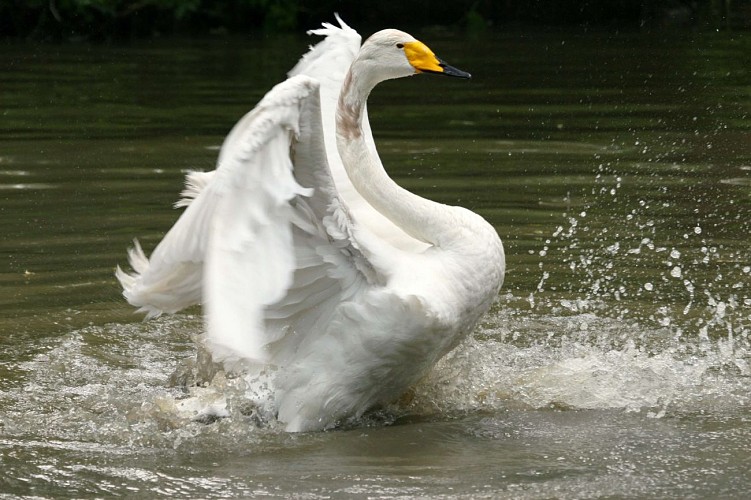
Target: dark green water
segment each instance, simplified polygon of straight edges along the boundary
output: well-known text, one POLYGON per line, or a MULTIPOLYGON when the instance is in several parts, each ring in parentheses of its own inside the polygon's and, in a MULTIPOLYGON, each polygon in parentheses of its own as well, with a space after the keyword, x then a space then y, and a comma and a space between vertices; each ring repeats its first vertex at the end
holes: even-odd
POLYGON ((373 94, 369 111, 383 163, 398 182, 425 197, 474 209, 492 222, 505 242, 509 272, 498 302, 473 337, 440 364, 411 400, 346 431, 293 435, 257 426, 242 412, 243 397, 232 383, 205 388, 200 397, 228 396, 232 417, 207 425, 180 419, 172 404, 183 392, 168 383, 170 375, 193 354, 192 336, 202 331, 199 310, 143 324, 121 298, 112 271, 135 236, 150 250, 179 215, 173 208, 186 170, 212 170, 220 142, 236 120, 293 66, 310 41, 305 38, 172 40, 116 46, 6 44, 0 47, 0 464, 0 496, 73 497, 131 496, 136 497, 329 496, 546 498, 555 497, 742 497, 751 487, 747 471, 751 465, 751 249, 751 36, 744 34, 514 33, 474 41, 424 34, 420 37, 446 60, 474 74, 470 83, 423 76, 385 83, 373 94))

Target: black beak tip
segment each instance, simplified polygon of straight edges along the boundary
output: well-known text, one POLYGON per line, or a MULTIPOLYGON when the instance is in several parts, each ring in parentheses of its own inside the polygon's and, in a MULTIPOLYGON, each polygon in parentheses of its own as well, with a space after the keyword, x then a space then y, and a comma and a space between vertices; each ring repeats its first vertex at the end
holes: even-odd
POLYGON ((456 77, 466 79, 471 79, 471 74, 449 65, 442 61, 440 61, 440 65, 443 70, 442 74, 448 76, 456 77))

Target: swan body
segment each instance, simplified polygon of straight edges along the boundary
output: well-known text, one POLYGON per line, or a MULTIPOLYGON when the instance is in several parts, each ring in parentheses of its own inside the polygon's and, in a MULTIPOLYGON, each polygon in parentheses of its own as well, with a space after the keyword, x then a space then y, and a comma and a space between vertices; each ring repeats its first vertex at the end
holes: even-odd
POLYGON ((360 36, 339 19, 340 27, 328 24, 313 33, 327 37, 303 57, 287 79, 275 87, 235 126, 224 142, 215 172, 189 174, 180 205, 187 208, 147 259, 137 242, 128 255, 134 273, 116 270, 127 300, 151 317, 202 302, 206 318, 205 345, 215 362, 269 382, 272 409, 288 431, 320 430, 399 397, 472 330, 496 297, 505 275, 504 247, 492 226, 468 209, 437 204, 402 189, 388 177, 378 157, 367 119, 366 102, 371 89, 382 80, 427 72, 469 77, 439 60, 425 45, 399 30, 378 31, 360 47, 360 36))

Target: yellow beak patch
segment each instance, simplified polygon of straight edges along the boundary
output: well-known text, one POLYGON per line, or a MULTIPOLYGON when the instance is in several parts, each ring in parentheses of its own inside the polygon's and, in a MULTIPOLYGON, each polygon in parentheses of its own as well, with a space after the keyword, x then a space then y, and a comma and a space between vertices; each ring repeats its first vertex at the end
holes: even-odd
POLYGON ((425 44, 419 41, 406 42, 403 49, 410 64, 419 72, 424 71, 437 72, 439 73, 443 72, 443 67, 440 66, 438 58, 435 55, 425 44))

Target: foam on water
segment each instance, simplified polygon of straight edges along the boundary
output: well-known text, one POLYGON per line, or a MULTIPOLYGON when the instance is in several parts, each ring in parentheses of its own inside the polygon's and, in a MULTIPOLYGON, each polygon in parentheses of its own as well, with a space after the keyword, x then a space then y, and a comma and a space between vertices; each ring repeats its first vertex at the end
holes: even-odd
MULTIPOLYGON (((533 411, 550 408, 565 410, 616 410, 639 413, 648 418, 693 414, 731 415, 751 407, 751 353, 747 341, 723 339, 688 346, 679 336, 661 344, 637 343, 633 338, 665 338, 666 328, 648 332, 641 324, 584 313, 547 315, 521 310, 514 305, 525 301, 506 296, 477 333, 439 363, 434 371, 408 397, 386 409, 385 421, 408 415, 443 419, 474 412, 533 411)), ((193 336, 201 332, 202 322, 194 316, 180 315, 140 324, 95 326, 69 333, 42 346, 34 356, 10 368, 23 375, 16 384, 0 392, 0 402, 7 409, 0 424, 5 439, 37 440, 51 447, 58 443, 100 444, 125 450, 144 448, 171 449, 233 449, 263 446, 264 439, 282 434, 281 426, 255 405, 248 381, 217 374, 211 382, 187 388, 169 384, 175 372, 185 372, 186 361, 194 356, 193 336)), ((383 415, 378 419, 366 418, 356 425, 382 425, 383 415)))

